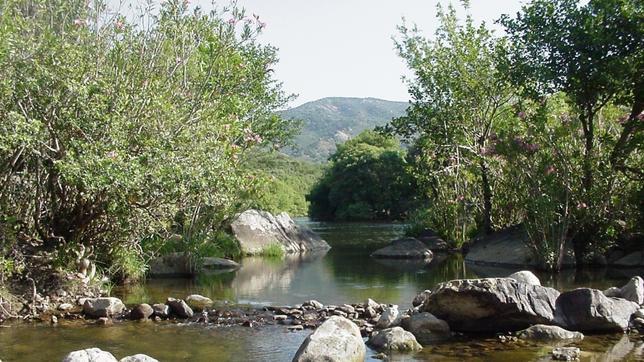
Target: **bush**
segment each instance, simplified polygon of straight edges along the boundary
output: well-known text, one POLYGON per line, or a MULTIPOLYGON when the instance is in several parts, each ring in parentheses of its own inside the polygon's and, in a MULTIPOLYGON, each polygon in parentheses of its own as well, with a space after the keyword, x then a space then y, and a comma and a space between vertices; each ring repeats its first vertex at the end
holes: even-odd
POLYGON ((121 274, 138 273, 143 256, 138 245, 142 239, 167 240, 172 234, 172 218, 180 212, 200 219, 199 227, 207 233, 221 229, 238 210, 246 206, 256 190, 256 181, 240 163, 242 155, 251 148, 262 145, 283 144, 293 131, 290 124, 273 113, 289 99, 272 77, 271 68, 277 59, 274 48, 258 44, 255 38, 264 25, 257 19, 249 21, 243 11, 234 7, 206 14, 198 10, 188 13, 187 2, 172 0, 164 2, 156 15, 141 14, 153 23, 138 24, 108 10, 103 3, 78 0, 10 0, 0 3, 0 171, 3 186, 0 192, 0 230, 11 229, 23 239, 5 233, 1 236, 3 244, 37 245, 38 249, 64 254, 74 251, 67 244, 93 246, 98 263, 121 274))

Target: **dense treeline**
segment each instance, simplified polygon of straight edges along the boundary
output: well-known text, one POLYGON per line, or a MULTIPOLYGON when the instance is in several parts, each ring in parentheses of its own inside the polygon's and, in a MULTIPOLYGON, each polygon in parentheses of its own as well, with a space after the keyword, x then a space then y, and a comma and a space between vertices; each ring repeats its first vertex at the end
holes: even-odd
POLYGON ((164 2, 156 14, 144 13, 133 22, 106 9, 104 3, 75 0, 11 0, 0 3, 0 181, 0 227, 2 276, 36 270, 23 267, 37 262, 74 269, 74 261, 83 257, 92 259, 104 271, 121 277, 142 275, 147 257, 164 248, 169 239, 178 249, 198 249, 204 244, 221 239, 220 231, 238 210, 249 205, 257 190, 257 180, 240 161, 247 150, 260 146, 283 145, 292 132, 292 125, 275 114, 288 100, 270 71, 277 59, 275 49, 258 43, 255 38, 264 25, 258 17, 251 17, 234 7, 208 13, 187 11, 187 2, 172 0, 164 2))
POLYGON ((477 27, 469 16, 461 23, 453 7, 438 10, 440 26, 432 40, 424 38, 415 27, 401 25, 396 48, 414 74, 407 80, 412 101, 406 115, 393 121, 387 130, 411 142, 415 151, 412 167, 420 188, 432 205, 417 212, 414 222, 439 231, 446 238, 461 244, 476 235, 522 222, 526 226, 531 244, 546 268, 560 268, 563 258, 564 243, 572 240, 577 261, 583 263, 598 255, 623 235, 642 230, 642 137, 644 97, 644 15, 642 2, 630 0, 592 0, 582 6, 575 0, 532 0, 515 17, 505 16, 499 21, 505 26, 507 37, 496 36, 483 24, 477 27))
POLYGON ((315 186, 308 197, 311 203, 309 215, 313 218, 327 220, 390 220, 401 219, 416 201, 413 178, 407 171, 405 153, 401 148, 399 142, 393 137, 380 134, 373 131, 365 131, 356 137, 339 146, 337 150, 329 159, 330 164, 324 175, 315 186))

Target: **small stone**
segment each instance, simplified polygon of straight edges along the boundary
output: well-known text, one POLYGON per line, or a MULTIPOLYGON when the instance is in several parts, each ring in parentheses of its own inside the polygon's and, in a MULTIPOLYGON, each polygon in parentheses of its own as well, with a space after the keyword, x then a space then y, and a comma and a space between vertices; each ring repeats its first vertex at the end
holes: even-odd
POLYGON ((145 320, 147 319, 154 314, 154 310, 149 304, 143 303, 136 306, 131 310, 130 315, 130 319, 135 320, 145 320))
POLYGON ((304 306, 311 306, 315 308, 316 309, 321 309, 325 306, 323 304, 316 300, 310 300, 306 302, 305 301, 304 306))
POLYGON ((367 342, 368 345, 378 351, 410 352, 422 350, 422 346, 417 341, 413 334, 404 330, 400 327, 395 327, 386 329, 379 331, 373 333, 367 342))
POLYGON ((559 347, 552 350, 552 358, 555 360, 565 361, 569 361, 578 360, 581 352, 580 348, 576 347, 559 347))
POLYGON ((288 317, 287 315, 279 314, 273 316, 274 320, 279 321, 283 321, 287 319, 288 317))
POLYGON ((350 305, 346 304, 343 305, 338 308, 338 309, 348 314, 351 314, 355 312, 355 308, 350 305))
POLYGON ((378 310, 380 308, 380 304, 374 301, 374 300, 370 298, 369 297, 365 303, 366 308, 367 307, 370 307, 374 309, 374 310, 378 310))
POLYGON ((51 322, 51 324, 57 324, 58 322, 58 318, 54 315, 52 315, 50 320, 51 322))
POLYGON ((127 356, 118 361, 120 362, 159 362, 158 360, 144 354, 137 354, 135 355, 127 356))
POLYGON ((385 308, 382 314, 378 320, 376 324, 376 328, 383 329, 394 327, 398 325, 401 321, 401 317, 397 305, 393 305, 393 306, 385 308))
POLYGON ((96 318, 101 317, 111 317, 120 313, 125 309, 125 306, 120 299, 112 297, 103 297, 99 298, 89 298, 84 301, 83 307, 83 311, 87 316, 96 318))
POLYGON ((193 295, 189 295, 185 300, 188 306, 195 311, 201 311, 213 305, 213 301, 210 298, 202 296, 203 295, 194 294, 193 295))
POLYGON ((155 316, 161 318, 168 318, 170 314, 170 308, 167 304, 157 303, 159 304, 155 304, 152 306, 154 313, 155 316))
POLYGON ((170 308, 170 312, 180 318, 190 318, 195 314, 192 310, 186 303, 186 302, 180 299, 168 298, 166 303, 170 308))
POLYGON ((117 362, 116 358, 109 352, 103 351, 97 348, 87 348, 89 349, 80 350, 72 352, 68 354, 63 358, 62 362, 117 362))
POLYGON ((242 323, 242 326, 246 327, 253 328, 257 326, 257 323, 255 321, 249 320, 247 320, 242 323))
POLYGON ((61 303, 58 307, 57 309, 63 312, 67 312, 74 308, 74 307, 72 304, 68 303, 61 303))
POLYGON ((301 325, 293 325, 286 328, 290 331, 300 331, 304 329, 305 328, 301 325))
POLYGON ((109 318, 105 317, 101 317, 97 319, 96 324, 101 325, 110 325, 112 324, 112 320, 109 318))
POLYGON ((365 311, 364 315, 368 318, 373 318, 377 316, 377 312, 376 311, 373 307, 370 306, 366 308, 365 311))

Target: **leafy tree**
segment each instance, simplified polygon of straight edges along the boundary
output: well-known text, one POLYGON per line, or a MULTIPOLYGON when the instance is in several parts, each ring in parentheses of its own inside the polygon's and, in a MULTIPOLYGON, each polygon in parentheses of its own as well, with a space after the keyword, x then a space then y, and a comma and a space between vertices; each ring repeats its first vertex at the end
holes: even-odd
POLYGON ((142 14, 140 24, 128 22, 124 16, 107 11, 103 3, 77 0, 10 0, 0 3, 0 176, 0 229, 14 230, 15 239, 1 235, 3 244, 15 249, 27 245, 54 252, 64 261, 79 244, 94 248, 96 258, 107 267, 124 255, 141 257, 140 239, 154 236, 163 239, 173 233, 173 218, 179 213, 187 215, 186 234, 192 234, 196 225, 217 230, 255 190, 255 182, 240 164, 240 157, 246 150, 259 145, 282 144, 293 130, 273 112, 289 99, 272 77, 271 67, 277 60, 274 48, 259 44, 255 39, 264 24, 234 7, 206 14, 198 10, 189 13, 185 1, 169 0, 160 7, 158 15, 142 14))
POLYGON ((395 119, 388 130, 415 142, 415 174, 427 192, 436 213, 433 226, 446 236, 463 241, 470 233, 462 230, 474 228, 489 232, 493 229, 493 211, 494 159, 489 156, 489 146, 499 125, 514 112, 512 105, 515 89, 497 69, 504 44, 483 24, 476 26, 469 14, 462 24, 457 18, 455 8, 451 6, 445 11, 439 4, 438 9, 439 26, 433 40, 424 38, 415 26, 411 28, 405 24, 399 27, 401 38, 396 41, 397 51, 415 75, 407 81, 412 100, 405 116, 395 119))
POLYGON ((412 179, 406 169, 404 154, 397 140, 392 137, 382 135, 373 131, 365 131, 339 147, 330 159, 331 165, 322 178, 307 197, 310 202, 310 216, 317 219, 342 220, 383 220, 400 219, 414 202, 414 189, 412 179))
POLYGON ((642 2, 632 0, 592 0, 581 6, 574 0, 535 0, 522 8, 514 19, 506 16, 501 19, 514 46, 510 56, 509 72, 531 98, 545 103, 547 96, 561 92, 565 93, 581 126, 583 145, 582 177, 581 182, 583 194, 580 201, 585 209, 595 210, 579 220, 579 231, 574 238, 577 257, 582 259, 594 239, 603 236, 611 218, 611 198, 623 183, 618 178, 624 172, 641 179, 641 156, 634 152, 642 147, 642 112, 644 108, 644 14, 642 2), (621 121, 619 134, 612 133, 611 124, 602 122, 601 111, 611 104, 624 107, 629 111, 621 121))

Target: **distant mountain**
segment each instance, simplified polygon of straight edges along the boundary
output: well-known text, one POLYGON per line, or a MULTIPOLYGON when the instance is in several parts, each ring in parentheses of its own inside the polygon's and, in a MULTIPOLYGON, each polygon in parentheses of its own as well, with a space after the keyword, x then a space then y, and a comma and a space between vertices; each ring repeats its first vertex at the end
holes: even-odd
POLYGON ((358 134, 362 131, 386 124, 393 118, 403 115, 408 105, 406 102, 397 102, 371 98, 360 98, 330 97, 306 103, 294 108, 281 112, 282 116, 288 119, 298 119, 303 121, 302 131, 295 139, 296 148, 286 149, 285 153, 305 160, 323 162, 334 152, 338 143, 342 143, 358 134))

